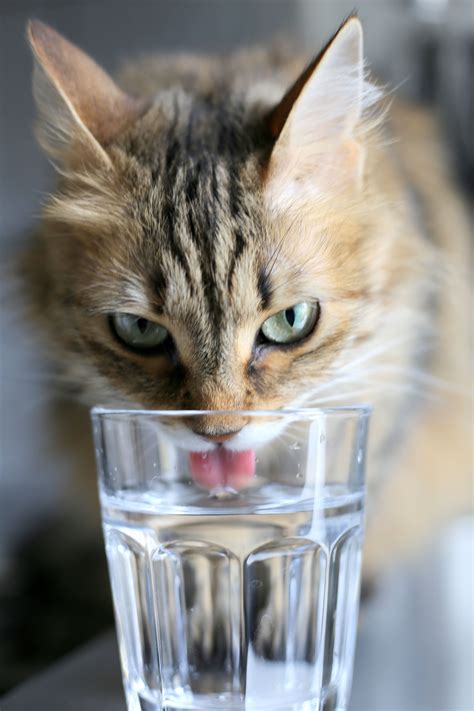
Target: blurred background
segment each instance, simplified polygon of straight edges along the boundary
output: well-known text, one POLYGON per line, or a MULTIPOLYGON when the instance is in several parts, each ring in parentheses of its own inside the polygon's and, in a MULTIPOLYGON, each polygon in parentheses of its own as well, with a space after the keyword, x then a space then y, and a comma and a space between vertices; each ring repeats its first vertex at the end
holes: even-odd
MULTIPOLYGON (((65 397, 20 312, 21 290, 11 274, 16 254, 26 247, 44 195, 53 183, 52 169, 35 144, 32 131, 34 109, 31 94, 31 59, 25 38, 25 23, 33 15, 59 29, 113 73, 124 57, 148 51, 195 50, 205 52, 226 52, 236 47, 268 42, 276 35, 293 39, 310 53, 318 50, 354 7, 354 0, 63 0, 2 0, 0 4, 0 212, 1 288, 0 535, 0 693, 17 684, 112 623, 111 608, 103 558, 94 545, 82 541, 83 520, 77 520, 70 484, 75 466, 66 447, 59 447, 56 428, 46 413, 65 397), (70 517, 70 537, 57 547, 61 520, 70 517)), ((418 566, 395 572, 366 606, 372 627, 363 629, 359 643, 354 708, 399 711, 467 711, 473 707, 472 665, 473 571, 472 566, 473 526, 469 518, 454 523, 418 566), (372 674, 372 698, 356 706, 364 675, 372 674), (384 614, 391 608, 403 623, 405 632, 384 614)), ((365 26, 366 54, 374 72, 403 96, 429 104, 439 116, 452 161, 452 173, 469 202, 474 192, 474 6, 472 0, 361 0, 355 5, 365 26)), ((87 515, 97 524, 97 512, 93 504, 87 515)))

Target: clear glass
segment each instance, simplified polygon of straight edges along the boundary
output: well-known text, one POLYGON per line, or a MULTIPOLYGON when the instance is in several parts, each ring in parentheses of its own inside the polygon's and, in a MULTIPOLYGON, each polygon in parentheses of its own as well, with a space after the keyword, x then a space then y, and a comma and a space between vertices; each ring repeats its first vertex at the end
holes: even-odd
POLYGON ((343 711, 347 708, 350 691, 358 612, 364 503, 364 469, 369 407, 316 410, 229 412, 164 412, 94 409, 93 419, 103 523, 128 711, 238 711, 343 711))

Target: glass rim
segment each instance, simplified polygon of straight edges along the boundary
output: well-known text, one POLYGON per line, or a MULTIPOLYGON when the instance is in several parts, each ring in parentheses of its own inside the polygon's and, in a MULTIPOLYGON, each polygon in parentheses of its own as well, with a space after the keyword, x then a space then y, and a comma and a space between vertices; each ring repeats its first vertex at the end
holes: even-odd
POLYGON ((236 409, 214 410, 160 410, 125 408, 116 408, 97 405, 90 409, 92 417, 104 418, 108 416, 131 417, 166 417, 170 418, 208 416, 220 416, 224 415, 243 416, 252 418, 265 417, 286 417, 290 416, 308 420, 331 417, 340 417, 366 419, 370 416, 373 410, 372 406, 364 403, 352 406, 292 408, 274 410, 270 409, 254 410, 236 409))

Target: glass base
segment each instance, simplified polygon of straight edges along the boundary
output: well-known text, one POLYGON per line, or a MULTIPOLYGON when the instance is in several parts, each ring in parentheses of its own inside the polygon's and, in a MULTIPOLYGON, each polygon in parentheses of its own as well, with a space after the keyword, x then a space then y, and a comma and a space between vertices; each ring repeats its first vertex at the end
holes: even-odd
POLYGON ((335 694, 322 700, 316 698, 294 701, 284 701, 280 698, 269 701, 263 705, 261 700, 233 701, 223 695, 194 695, 193 700, 189 703, 178 700, 166 700, 164 706, 159 698, 148 698, 136 692, 130 691, 126 693, 128 711, 348 711, 346 706, 336 705, 335 694))

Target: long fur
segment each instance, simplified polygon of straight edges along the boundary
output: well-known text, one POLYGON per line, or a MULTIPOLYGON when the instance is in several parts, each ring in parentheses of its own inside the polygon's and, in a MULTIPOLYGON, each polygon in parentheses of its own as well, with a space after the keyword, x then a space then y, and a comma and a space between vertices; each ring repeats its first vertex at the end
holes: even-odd
MULTIPOLYGON (((341 63, 336 93, 357 103, 342 150, 330 127, 337 123, 333 104, 324 105, 324 94, 335 90, 329 73, 317 87, 318 106, 313 116, 302 92, 294 126, 301 140, 281 143, 286 159, 271 163, 277 149, 264 129, 266 117, 286 90, 299 58, 282 61, 279 53, 258 51, 224 60, 198 57, 147 58, 124 69, 122 87, 151 101, 152 108, 104 146, 108 163, 60 160, 61 179, 57 190, 46 203, 36 248, 29 261, 28 274, 37 315, 66 376, 80 388, 83 402, 128 403, 153 408, 194 409, 270 408, 369 401, 375 405, 369 473, 373 496, 366 568, 377 569, 422 540, 446 515, 463 509, 468 497, 468 449, 464 436, 466 402, 460 394, 468 377, 467 345, 454 343, 468 328, 461 267, 467 254, 468 225, 462 205, 449 181, 433 120, 425 113, 398 104, 383 125, 374 109, 381 95, 363 73, 349 79, 341 63), (269 350, 257 359, 252 343, 263 321, 278 310, 307 299, 318 299, 322 315, 315 333, 300 346, 269 350), (107 316, 118 310, 157 320, 172 333, 179 355, 179 367, 162 358, 146 358, 124 349, 111 334, 107 316), (334 151, 346 165, 361 164, 361 185, 321 183, 334 151), (261 280, 266 279, 268 298, 262 298, 261 280), (301 189, 301 166, 306 189, 301 189)), ((351 107, 336 101, 341 121, 351 107)))

